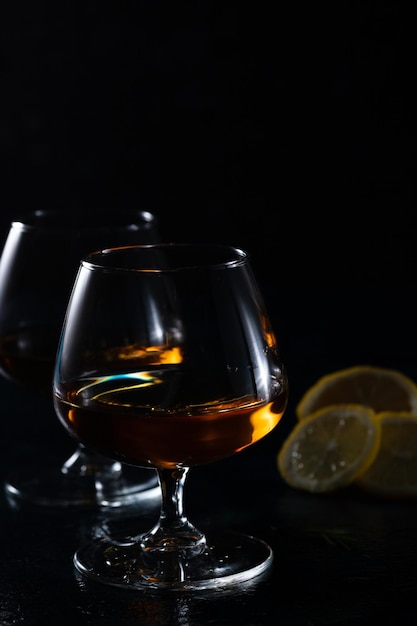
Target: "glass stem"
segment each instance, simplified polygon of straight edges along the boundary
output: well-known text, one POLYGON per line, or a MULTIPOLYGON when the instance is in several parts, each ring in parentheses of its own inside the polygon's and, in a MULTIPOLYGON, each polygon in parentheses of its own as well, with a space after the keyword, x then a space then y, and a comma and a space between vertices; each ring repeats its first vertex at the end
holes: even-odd
POLYGON ((141 537, 141 547, 147 551, 172 552, 186 552, 190 554, 199 554, 205 549, 206 545, 205 535, 191 524, 184 513, 184 485, 188 472, 188 468, 178 468, 174 469, 165 469, 157 470, 162 494, 162 501, 159 520, 155 527, 141 537))

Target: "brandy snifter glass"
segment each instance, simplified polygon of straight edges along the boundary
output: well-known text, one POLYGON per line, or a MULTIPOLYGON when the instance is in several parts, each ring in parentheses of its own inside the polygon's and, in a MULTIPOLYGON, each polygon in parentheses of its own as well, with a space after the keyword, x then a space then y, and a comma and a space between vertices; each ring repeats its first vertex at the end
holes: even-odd
POLYGON ((74 553, 75 567, 81 574, 106 584, 135 589, 145 588, 198 589, 219 587, 254 579, 267 571, 273 560, 272 550, 264 541, 248 535, 213 529, 201 530, 188 520, 183 504, 185 482, 189 469, 233 456, 268 435, 280 421, 287 405, 287 378, 280 360, 277 343, 246 253, 242 250, 225 245, 157 244, 108 249, 91 254, 81 263, 67 311, 56 362, 53 389, 56 412, 63 425, 80 443, 111 459, 129 465, 158 470, 162 501, 159 520, 148 532, 119 537, 93 539, 74 553))
MULTIPOLYGON (((147 211, 119 209, 111 212, 97 210, 41 211, 29 212, 11 223, 0 259, 0 374, 11 382, 37 397, 44 396, 50 402, 53 415, 52 380, 55 358, 66 307, 81 258, 88 253, 106 246, 157 242, 158 237, 156 216, 147 211)), ((45 454, 34 462, 12 468, 5 479, 6 492, 11 498, 47 506, 118 507, 142 497, 158 495, 156 473, 145 469, 133 471, 116 461, 102 456, 80 444, 71 456, 60 463, 51 462, 45 454)), ((44 416, 38 415, 39 429, 48 428, 48 419, 53 420, 46 412, 44 416)))

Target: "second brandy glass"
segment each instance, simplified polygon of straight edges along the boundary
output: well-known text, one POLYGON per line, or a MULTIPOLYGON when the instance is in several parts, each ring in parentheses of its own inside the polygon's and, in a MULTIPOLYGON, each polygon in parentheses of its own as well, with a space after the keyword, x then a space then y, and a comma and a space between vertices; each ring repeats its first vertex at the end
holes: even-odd
MULTIPOLYGON (((92 210, 74 211, 70 213, 55 211, 34 211, 12 222, 0 260, 0 373, 12 382, 23 386, 31 392, 44 395, 51 399, 53 367, 61 329, 71 289, 81 258, 86 254, 104 246, 156 242, 158 238, 155 216, 147 211, 137 210, 118 210, 112 213, 92 210)), ((108 459, 79 445, 72 456, 58 466, 51 466, 47 459, 40 459, 35 467, 19 468, 6 477, 5 486, 9 495, 38 504, 50 506, 118 506, 145 495, 155 495, 156 477, 154 472, 147 470, 135 471, 121 466, 120 462, 108 459)))
POLYGON ((189 468, 229 457, 254 444, 273 430, 281 419, 287 403, 287 380, 279 358, 277 344, 245 251, 231 247, 215 245, 160 244, 110 249, 90 255, 81 264, 69 303, 57 358, 54 379, 54 396, 58 416, 69 432, 81 442, 99 453, 126 464, 157 470, 163 496, 159 522, 146 533, 125 537, 94 540, 77 551, 74 563, 79 572, 100 582, 125 588, 150 588, 187 589, 216 588, 253 579, 267 571, 272 563, 272 551, 266 543, 251 536, 224 532, 204 533, 189 521, 183 508, 183 490, 189 468))

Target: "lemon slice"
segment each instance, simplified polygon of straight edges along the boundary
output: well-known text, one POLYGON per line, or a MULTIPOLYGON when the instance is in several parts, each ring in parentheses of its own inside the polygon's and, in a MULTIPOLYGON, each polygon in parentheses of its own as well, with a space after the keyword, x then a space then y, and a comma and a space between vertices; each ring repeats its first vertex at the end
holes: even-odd
POLYGON ((375 417, 380 424, 381 434, 380 446, 374 461, 368 469, 356 481, 361 488, 373 494, 388 497, 417 497, 417 415, 405 412, 387 412, 380 413, 375 417))
POLYGON ((320 409, 310 416, 297 423, 284 442, 277 456, 277 465, 282 477, 290 486, 312 492, 329 492, 347 486, 369 468, 376 456, 380 440, 380 426, 372 409, 360 405, 346 404, 320 409))
POLYGON ((350 403, 357 404, 372 408, 376 413, 384 411, 396 411, 417 412, 417 385, 407 376, 396 370, 366 365, 361 365, 337 371, 321 378, 303 395, 296 408, 296 415, 299 420, 304 419, 319 409, 327 406, 350 403))

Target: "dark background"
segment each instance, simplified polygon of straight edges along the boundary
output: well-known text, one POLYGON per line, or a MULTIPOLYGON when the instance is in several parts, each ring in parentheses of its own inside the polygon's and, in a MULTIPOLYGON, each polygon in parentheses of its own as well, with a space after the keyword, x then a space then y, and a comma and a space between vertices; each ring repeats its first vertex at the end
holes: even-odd
POLYGON ((26 2, 7 3, 0 11, 0 226, 5 237, 10 219, 28 209, 59 208, 64 216, 75 207, 103 208, 138 207, 156 212, 164 240, 214 240, 243 246, 250 252, 260 282, 273 313, 285 358, 296 372, 310 372, 307 382, 327 370, 363 362, 392 366, 414 373, 416 301, 416 154, 415 37, 409 2, 241 2, 144 0, 140 1, 26 2))
MULTIPOLYGON (((0 492, 0 535, 4 540, 0 568, 0 620, 2 624, 136 624, 269 624, 327 624, 416 623, 416 503, 379 503, 350 493, 323 499, 286 488, 276 468, 276 453, 295 420, 295 406, 306 389, 325 373, 353 365, 369 363, 399 369, 417 380, 416 127, 416 37, 411 3, 398 1, 256 2, 201 0, 122 0, 46 1, 16 0, 0 4, 0 239, 6 236, 10 220, 29 210, 59 208, 64 219, 75 208, 145 208, 157 214, 163 239, 219 241, 245 247, 250 253, 275 327, 290 380, 290 405, 278 429, 246 453, 197 471, 189 496, 191 518, 242 528, 270 541, 278 558, 273 578, 258 594, 242 594, 237 600, 168 605, 146 596, 137 599, 75 581, 71 558, 79 543, 106 515, 13 509, 0 492)), ((51 424, 44 428, 43 407, 4 380, 0 380, 0 472, 4 479, 13 464, 57 457, 73 446, 50 407, 51 424)))
POLYGON ((273 266, 276 281, 401 282, 415 279, 416 128, 415 71, 415 40, 409 2, 376 2, 292 3, 147 0, 60 2, 24 2, 5 3, 0 12, 0 187, 1 225, 4 231, 9 218, 22 209, 47 208, 100 207, 111 210, 123 206, 148 208, 159 214, 165 239, 212 239, 246 246, 262 269, 273 266))

